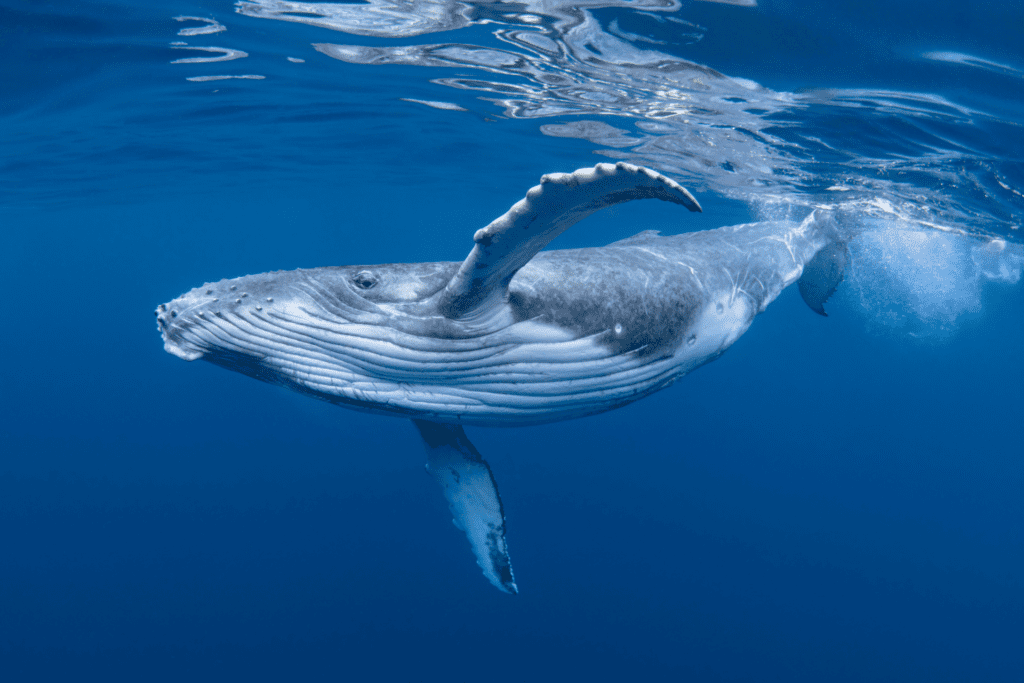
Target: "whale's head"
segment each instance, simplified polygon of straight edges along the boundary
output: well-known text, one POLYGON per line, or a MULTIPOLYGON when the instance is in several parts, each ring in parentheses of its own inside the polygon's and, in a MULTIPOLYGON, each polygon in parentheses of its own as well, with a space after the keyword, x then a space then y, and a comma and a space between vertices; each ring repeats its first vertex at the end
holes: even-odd
POLYGON ((166 351, 187 361, 204 359, 274 383, 336 389, 348 380, 357 382, 360 365, 367 368, 363 375, 372 375, 374 363, 392 366, 396 340, 405 336, 426 340, 460 335, 457 329, 432 312, 424 303, 442 289, 458 267, 457 262, 334 267, 265 273, 207 283, 157 307, 156 316, 166 351), (348 366, 347 372, 339 372, 340 366, 348 366))
POLYGON ((156 309, 157 322, 167 351, 185 360, 197 360, 212 352, 225 350, 225 346, 247 349, 259 339, 280 334, 292 319, 296 324, 337 326, 350 324, 383 325, 396 318, 416 319, 423 308, 422 303, 444 287, 458 267, 456 262, 333 267, 272 272, 227 279, 197 287, 156 309))

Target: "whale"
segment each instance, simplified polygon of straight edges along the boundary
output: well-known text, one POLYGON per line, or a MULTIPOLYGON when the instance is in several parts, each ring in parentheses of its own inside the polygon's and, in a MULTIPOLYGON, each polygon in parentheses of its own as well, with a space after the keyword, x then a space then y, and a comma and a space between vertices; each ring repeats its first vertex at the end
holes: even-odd
POLYGON ((659 199, 698 213, 702 207, 687 189, 655 170, 620 162, 546 175, 503 215, 477 231, 465 261, 321 267, 257 274, 206 283, 155 309, 165 351, 187 361, 202 360, 339 406, 412 420, 422 439, 428 473, 436 480, 485 577, 502 592, 518 593, 508 550, 505 515, 493 472, 466 435, 465 426, 506 427, 568 420, 612 410, 660 390, 725 352, 784 289, 795 282, 810 309, 825 316, 824 305, 842 279, 848 252, 833 220, 819 209, 800 221, 766 221, 670 235, 649 230, 602 247, 545 251, 545 247, 566 229, 602 208, 638 199, 659 199))

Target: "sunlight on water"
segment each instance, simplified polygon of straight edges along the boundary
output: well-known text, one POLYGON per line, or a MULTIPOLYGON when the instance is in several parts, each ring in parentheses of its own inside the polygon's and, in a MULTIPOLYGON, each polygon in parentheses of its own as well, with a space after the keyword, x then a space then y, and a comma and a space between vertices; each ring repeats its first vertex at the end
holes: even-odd
POLYGON ((1024 78, 1024 73, 1014 67, 989 60, 978 58, 964 53, 944 51, 933 51, 922 54, 923 58, 968 66, 987 70, 1019 78, 1024 78))
MULTIPOLYGON (((744 78, 733 77, 681 57, 687 46, 703 39, 707 30, 681 17, 688 9, 670 0, 564 2, 539 0, 524 3, 525 13, 502 13, 493 4, 422 0, 406 4, 377 0, 366 4, 306 3, 256 0, 236 3, 237 11, 246 16, 303 23, 340 33, 381 38, 409 38, 487 24, 491 28, 491 45, 448 42, 407 45, 356 45, 332 42, 313 43, 319 52, 344 62, 372 66, 403 64, 462 71, 431 79, 434 84, 476 93, 509 118, 534 119, 568 118, 562 122, 538 124, 543 135, 583 138, 598 146, 598 154, 660 169, 691 185, 752 203, 763 203, 767 193, 780 201, 806 207, 835 203, 836 188, 848 193, 843 201, 919 207, 923 226, 945 224, 965 233, 1011 235, 1024 220, 1024 202, 994 149, 983 151, 995 134, 1020 136, 1015 126, 985 113, 928 93, 857 89, 810 90, 798 93, 776 91, 744 78), (632 11, 610 20, 594 12, 611 8, 632 11)), ((958 53, 928 52, 921 59, 992 66, 958 53)))
MULTIPOLYGON (((598 146, 597 154, 655 168, 695 187, 745 201, 764 219, 801 219, 811 208, 831 208, 841 215, 853 257, 844 295, 880 329, 927 337, 949 334, 966 315, 980 310, 985 282, 1017 283, 1021 275, 1021 245, 1008 243, 1024 220, 1024 200, 996 153, 982 151, 994 128, 1020 136, 1007 122, 933 94, 884 90, 815 90, 799 93, 777 92, 744 78, 733 78, 678 56, 679 50, 704 38, 706 29, 673 15, 687 10, 671 0, 561 2, 533 0, 524 4, 525 13, 501 13, 491 4, 422 0, 406 4, 382 0, 357 5, 256 0, 235 5, 246 16, 299 22, 342 33, 381 38, 408 38, 484 24, 493 25, 494 44, 432 43, 413 45, 356 45, 317 41, 315 50, 344 62, 369 66, 406 65, 463 71, 431 80, 434 84, 476 93, 509 118, 543 120, 538 129, 546 136, 584 139, 598 146), (643 10, 603 23, 593 11, 600 8, 643 10), (668 32, 658 28, 669 22, 681 23, 668 32)), ((953 52, 930 52, 921 58, 1014 73, 1014 68, 953 52)), ((404 98, 434 107, 433 101, 404 98)), ((465 108, 445 102, 453 112, 465 108)))

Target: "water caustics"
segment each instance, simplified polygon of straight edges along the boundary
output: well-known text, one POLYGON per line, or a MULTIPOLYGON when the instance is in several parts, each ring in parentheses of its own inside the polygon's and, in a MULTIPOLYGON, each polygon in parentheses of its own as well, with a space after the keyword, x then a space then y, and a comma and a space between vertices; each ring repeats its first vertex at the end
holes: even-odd
MULTIPOLYGON (((175 41, 170 44, 170 49, 198 52, 203 56, 185 57, 171 61, 171 64, 208 64, 232 61, 247 58, 249 54, 241 50, 231 48, 210 46, 190 46, 186 41, 175 41)), ((178 16, 173 18, 179 22, 199 22, 201 25, 179 29, 177 36, 189 37, 215 34, 228 30, 224 25, 212 19, 192 16, 178 16)), ((203 75, 186 77, 186 80, 193 82, 204 82, 233 79, 252 80, 263 80, 265 76, 256 74, 243 74, 241 75, 203 75)))
MULTIPOLYGON (((406 39, 486 25, 492 38, 487 45, 452 42, 358 45, 326 40, 312 44, 317 51, 344 62, 365 65, 411 65, 452 69, 452 75, 431 79, 437 85, 480 94, 478 98, 510 119, 537 119, 543 135, 586 139, 599 147, 596 153, 660 170, 695 188, 742 200, 764 219, 800 218, 814 208, 830 209, 850 236, 854 262, 847 297, 881 323, 917 334, 952 329, 960 315, 977 309, 981 288, 986 282, 1018 283, 1024 259, 1020 227, 1024 222, 1024 173, 1006 147, 1024 148, 1024 132, 1018 124, 934 94, 874 89, 822 89, 793 92, 774 91, 748 79, 732 77, 672 54, 701 39, 708 30, 679 16, 682 6, 675 0, 528 0, 514 4, 444 0, 371 0, 364 5, 250 0, 236 3, 236 12, 251 17, 302 23, 337 32, 379 39, 406 39), (905 304, 898 315, 890 311, 893 292, 915 292, 894 300, 905 304), (604 21, 596 11, 611 8, 627 13, 604 21)), ((987 71, 1015 81, 1021 74, 1015 67, 955 52, 926 52, 920 59, 987 71)), ((458 113, 466 107, 445 102, 409 100, 458 113)))

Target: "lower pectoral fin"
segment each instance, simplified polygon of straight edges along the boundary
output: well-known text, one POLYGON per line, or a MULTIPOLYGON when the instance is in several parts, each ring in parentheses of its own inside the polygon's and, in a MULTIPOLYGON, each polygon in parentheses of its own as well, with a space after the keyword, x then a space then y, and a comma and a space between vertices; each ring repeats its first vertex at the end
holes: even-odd
POLYGON ((505 592, 514 594, 518 592, 514 579, 505 540, 505 520, 501 502, 493 476, 487 463, 468 439, 462 427, 414 419, 426 446, 428 471, 441 486, 457 526, 465 532, 484 575, 493 585, 505 592))

